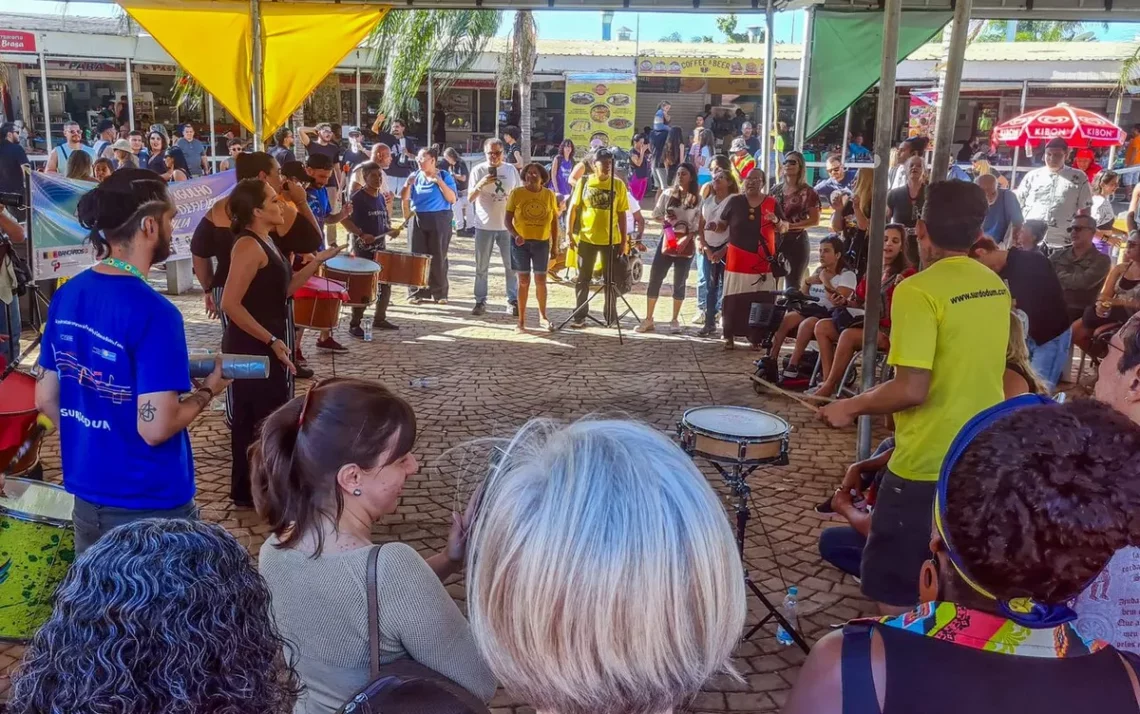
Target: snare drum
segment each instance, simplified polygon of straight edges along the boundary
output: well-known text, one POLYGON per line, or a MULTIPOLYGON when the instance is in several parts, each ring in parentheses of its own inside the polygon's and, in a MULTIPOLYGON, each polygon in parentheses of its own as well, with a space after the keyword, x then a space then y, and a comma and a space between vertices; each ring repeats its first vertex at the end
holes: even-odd
POLYGON ((31 445, 22 456, 17 457, 20 449, 33 434, 38 413, 35 404, 35 378, 29 374, 18 370, 10 373, 0 384, 0 474, 21 475, 30 471, 37 465, 42 432, 36 434, 31 445))
POLYGON ((429 254, 419 254, 394 251, 377 251, 374 258, 382 265, 381 282, 392 284, 400 284, 415 287, 427 287, 431 258, 429 254))
POLYGON ((72 524, 73 497, 58 486, 17 478, 7 478, 5 487, 6 495, 0 498, 0 571, 0 640, 28 641, 51 615, 53 595, 75 558, 74 534, 72 524))
POLYGON ((787 463, 790 426, 786 421, 774 415, 751 408, 731 406, 707 406, 687 410, 678 424, 678 436, 685 451, 691 455, 700 456, 711 461, 746 465, 753 464, 765 464, 782 465, 787 463))
POLYGON ((382 267, 371 260, 355 257, 337 256, 328 260, 323 267, 325 276, 346 285, 349 298, 346 304, 356 307, 363 307, 369 305, 375 301, 377 293, 378 278, 382 267))
POLYGON ((325 330, 334 328, 338 321, 341 302, 348 302, 349 297, 344 284, 324 277, 312 276, 293 294, 293 310, 294 322, 297 327, 325 330))

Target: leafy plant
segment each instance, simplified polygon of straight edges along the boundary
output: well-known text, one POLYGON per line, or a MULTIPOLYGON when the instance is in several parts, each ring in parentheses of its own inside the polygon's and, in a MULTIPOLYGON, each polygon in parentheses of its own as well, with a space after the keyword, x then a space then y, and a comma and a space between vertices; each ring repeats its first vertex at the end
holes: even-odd
POLYGON ((508 38, 507 51, 500 56, 499 73, 501 85, 509 86, 517 84, 520 103, 520 143, 524 162, 530 160, 532 124, 531 107, 531 88, 537 57, 537 26, 531 10, 520 10, 516 12, 512 31, 508 38))

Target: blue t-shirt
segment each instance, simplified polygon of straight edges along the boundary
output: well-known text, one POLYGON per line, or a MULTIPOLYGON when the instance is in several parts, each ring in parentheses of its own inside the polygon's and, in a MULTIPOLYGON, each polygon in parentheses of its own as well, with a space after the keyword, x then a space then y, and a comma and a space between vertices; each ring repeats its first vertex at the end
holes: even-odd
POLYGON ((382 194, 373 196, 366 190, 362 188, 357 190, 351 197, 351 220, 363 233, 376 237, 382 237, 389 231, 390 227, 386 201, 382 194))
POLYGON ((998 189, 998 198, 988 209, 983 225, 983 233, 992 238, 1000 244, 1004 239, 1011 223, 1023 223, 1022 211, 1013 191, 998 189))
MULTIPOLYGON (((410 199, 413 209, 418 213, 438 212, 451 210, 451 203, 445 199, 439 186, 433 181, 425 177, 422 172, 418 172, 408 181, 411 185, 410 194, 410 199)), ((440 175, 446 184, 452 191, 456 191, 456 185, 453 177, 448 172, 440 170, 440 175)))
POLYGON ((307 202, 316 220, 323 232, 326 218, 332 211, 327 186, 319 188, 310 188, 306 190, 307 202))
POLYGON ((58 372, 60 387, 60 438, 64 487, 73 495, 99 505, 145 510, 178 508, 192 500, 195 492, 193 459, 188 431, 184 430, 157 446, 149 446, 138 433, 138 397, 142 394, 173 391, 183 394, 191 389, 188 354, 182 315, 175 306, 148 284, 134 276, 108 275, 87 269, 60 287, 52 299, 38 363, 45 369, 58 372))

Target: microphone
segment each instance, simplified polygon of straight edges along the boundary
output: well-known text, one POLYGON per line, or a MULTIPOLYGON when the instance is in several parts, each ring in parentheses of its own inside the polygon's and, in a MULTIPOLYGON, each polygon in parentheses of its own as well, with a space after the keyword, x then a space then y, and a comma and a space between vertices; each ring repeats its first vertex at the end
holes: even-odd
MULTIPOLYGON (((223 377, 227 379, 266 379, 269 375, 269 358, 265 356, 234 354, 226 354, 221 354, 223 377)), ((210 375, 214 370, 216 354, 211 352, 194 351, 189 356, 190 377, 197 379, 205 378, 210 375)))

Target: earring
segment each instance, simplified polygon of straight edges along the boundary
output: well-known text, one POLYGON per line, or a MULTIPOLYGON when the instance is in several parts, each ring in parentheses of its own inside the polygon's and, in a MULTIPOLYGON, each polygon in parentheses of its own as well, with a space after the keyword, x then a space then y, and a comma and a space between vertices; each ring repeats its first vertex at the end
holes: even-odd
POLYGON ((358 497, 362 495, 362 492, 360 488, 355 488, 352 492, 353 495, 358 497))

